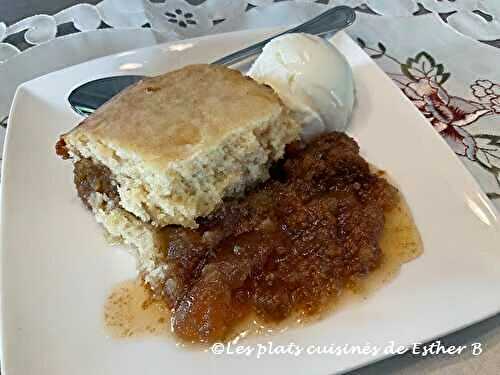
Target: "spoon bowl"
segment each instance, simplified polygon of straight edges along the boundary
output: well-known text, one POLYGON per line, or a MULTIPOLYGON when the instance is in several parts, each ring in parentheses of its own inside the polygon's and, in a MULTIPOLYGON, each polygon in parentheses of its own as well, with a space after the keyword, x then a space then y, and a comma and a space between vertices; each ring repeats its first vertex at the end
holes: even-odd
POLYGON ((139 81, 144 78, 144 76, 136 75, 125 75, 121 76, 107 77, 88 82, 78 87, 71 92, 68 99, 73 109, 79 114, 85 117, 92 113, 103 104, 125 88, 139 81))

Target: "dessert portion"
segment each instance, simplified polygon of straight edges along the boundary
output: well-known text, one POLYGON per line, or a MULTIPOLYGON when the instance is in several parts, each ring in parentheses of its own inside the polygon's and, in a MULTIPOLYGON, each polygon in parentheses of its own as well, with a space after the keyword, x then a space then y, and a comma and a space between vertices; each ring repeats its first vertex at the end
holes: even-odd
POLYGON ((195 218, 209 214, 226 197, 240 194, 248 187, 267 178, 270 164, 282 157, 285 145, 298 138, 300 128, 273 90, 242 75, 237 71, 219 66, 194 65, 156 77, 146 79, 120 93, 74 129, 61 137, 57 150, 60 155, 86 161, 84 170, 108 180, 110 184, 116 186, 118 193, 115 200, 97 190, 86 199, 105 225, 110 215, 123 215, 112 210, 122 208, 142 222, 158 226, 177 224, 191 227, 196 226, 195 218))
POLYGON ((268 44, 247 77, 236 71, 219 66, 195 65, 142 81, 124 91, 59 140, 55 149, 62 158, 73 158, 75 186, 80 197, 111 237, 130 246, 137 259, 141 281, 156 299, 163 301, 171 312, 171 326, 175 334, 184 341, 208 343, 228 339, 240 323, 251 317, 265 323, 277 323, 295 315, 310 316, 322 311, 345 290, 380 268, 385 258, 380 246, 384 231, 386 214, 399 204, 399 192, 384 179, 371 171, 369 165, 360 155, 357 142, 334 129, 344 129, 350 117, 354 102, 352 74, 349 65, 334 47, 316 37, 292 34, 277 38, 268 44))
POLYGON ((369 165, 360 155, 357 143, 343 133, 330 133, 317 138, 308 144, 296 142, 288 146, 284 160, 273 165, 270 179, 241 198, 227 200, 208 217, 198 219, 199 228, 165 227, 162 232, 168 246, 162 251, 166 279, 158 292, 173 310, 172 325, 175 334, 184 340, 198 342, 212 342, 227 339, 233 332, 234 327, 248 316, 255 316, 262 322, 276 323, 297 314, 309 316, 318 313, 345 290, 380 266, 383 258, 379 243, 384 227, 384 214, 397 204, 398 191, 383 179, 371 173, 369 165))
MULTIPOLYGON (((142 248, 144 252, 139 258, 141 277, 156 299, 163 300, 172 311, 171 322, 174 333, 183 340, 189 342, 212 342, 226 339, 235 334, 234 328, 248 317, 255 317, 263 323, 278 323, 297 314, 309 316, 319 313, 337 297, 380 266, 385 257, 379 245, 384 229, 384 215, 398 203, 398 191, 384 179, 371 172, 369 164, 359 155, 359 148, 355 141, 342 133, 333 132, 318 137, 308 144, 298 141, 288 145, 283 159, 274 163, 270 170, 271 178, 247 192, 244 197, 228 198, 209 215, 196 219, 197 229, 171 225, 160 228, 142 224, 134 215, 128 214, 129 221, 140 231, 136 238, 151 238, 153 243, 142 248)), ((75 177, 78 186, 96 185, 111 201, 119 196, 117 187, 94 175, 81 172, 92 163, 83 158, 75 163, 75 177)), ((78 189, 81 198, 92 208, 85 199, 85 193, 78 189)))
POLYGON ((302 137, 306 140, 324 132, 337 131, 345 131, 349 122, 354 104, 355 95, 352 71, 350 66, 342 54, 330 43, 319 37, 307 34, 287 34, 274 39, 265 46, 262 53, 257 59, 247 74, 257 81, 271 86, 291 110, 296 120, 302 125, 302 137))

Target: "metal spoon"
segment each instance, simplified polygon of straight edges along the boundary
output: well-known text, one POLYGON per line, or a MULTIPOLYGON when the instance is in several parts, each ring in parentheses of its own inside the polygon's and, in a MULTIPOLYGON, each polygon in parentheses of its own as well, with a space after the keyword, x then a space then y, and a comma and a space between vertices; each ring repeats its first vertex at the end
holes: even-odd
MULTIPOLYGON (((212 63, 222 65, 231 65, 246 59, 261 52, 263 48, 268 42, 277 37, 289 33, 297 33, 299 32, 312 34, 324 37, 329 37, 352 24, 356 17, 355 12, 352 8, 345 6, 337 6, 326 11, 314 18, 298 26, 279 34, 248 47, 226 56, 212 63)), ((68 98, 73 109, 82 116, 87 116, 100 106, 125 88, 145 77, 134 75, 121 75, 123 76, 108 77, 96 80, 83 84, 72 91, 68 98)))

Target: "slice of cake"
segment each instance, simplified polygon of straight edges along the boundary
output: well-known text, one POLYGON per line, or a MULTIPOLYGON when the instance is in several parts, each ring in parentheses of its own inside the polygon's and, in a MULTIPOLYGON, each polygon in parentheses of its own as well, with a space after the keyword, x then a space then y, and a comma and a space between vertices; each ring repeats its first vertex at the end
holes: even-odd
MULTIPOLYGON (((59 155, 77 160, 85 159, 89 162, 85 169, 106 168, 107 183, 116 187, 118 194, 112 201, 114 206, 122 208, 142 222, 161 227, 169 224, 196 227, 195 218, 209 214, 226 197, 239 195, 248 187, 267 178, 269 165, 283 155, 285 145, 298 138, 300 129, 278 97, 272 89, 243 76, 240 72, 220 66, 192 65, 179 70, 144 80, 122 92, 71 131, 61 136, 56 148, 59 155)), ((94 194, 88 202, 93 210, 102 209, 111 198, 94 194)))
POLYGON ((130 245, 138 259, 139 270, 147 283, 153 285, 163 278, 164 268, 162 260, 168 241, 161 229, 170 223, 192 228, 197 226, 195 219, 209 214, 221 203, 223 198, 239 195, 247 188, 268 178, 268 170, 271 163, 282 157, 286 145, 299 137, 300 128, 273 90, 244 76, 240 72, 219 66, 193 65, 153 78, 148 78, 125 90, 68 133, 62 135, 55 150, 62 158, 72 158, 74 163, 74 181, 80 197, 113 239, 130 245))

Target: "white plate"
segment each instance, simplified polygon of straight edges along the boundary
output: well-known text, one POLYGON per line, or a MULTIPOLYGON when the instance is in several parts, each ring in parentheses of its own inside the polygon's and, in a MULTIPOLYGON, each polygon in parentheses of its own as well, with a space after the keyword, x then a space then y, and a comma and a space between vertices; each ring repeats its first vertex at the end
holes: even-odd
MULTIPOLYGON (((107 337, 103 325, 103 304, 111 288, 117 283, 135 276, 134 262, 127 253, 108 246, 98 225, 77 198, 72 182, 72 165, 55 156, 54 145, 60 134, 70 129, 81 120, 71 109, 66 99, 69 92, 76 86, 92 79, 119 74, 158 74, 193 62, 207 62, 266 36, 270 32, 252 31, 196 39, 134 51, 100 59, 51 74, 24 84, 17 92, 10 119, 4 163, 2 222, 2 317, 3 339, 2 375, 111 374, 234 374, 324 374, 345 371, 382 358, 384 353, 375 356, 357 355, 301 355, 297 357, 268 355, 261 358, 225 355, 217 356, 209 352, 187 350, 176 346, 172 340, 148 338, 116 341, 107 337)), ((274 345, 293 343, 302 345, 367 344, 385 347, 391 340, 403 345, 430 340, 500 312, 498 292, 500 285, 500 230, 497 213, 471 176, 445 143, 377 66, 343 33, 334 40, 353 66, 358 93, 358 103, 349 132, 358 140, 367 159, 390 173, 407 198, 424 241, 425 254, 405 266, 395 280, 362 303, 352 305, 322 321, 304 328, 293 329, 272 338, 274 345)), ((266 343, 270 338, 256 337, 246 340, 247 344, 266 343)))

